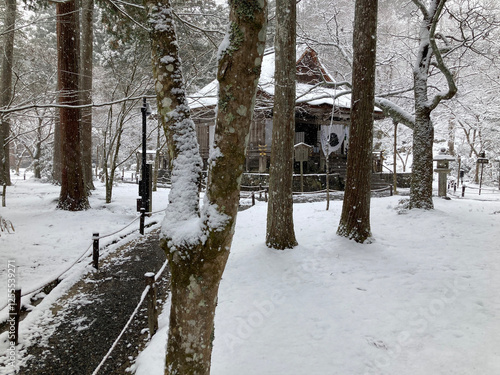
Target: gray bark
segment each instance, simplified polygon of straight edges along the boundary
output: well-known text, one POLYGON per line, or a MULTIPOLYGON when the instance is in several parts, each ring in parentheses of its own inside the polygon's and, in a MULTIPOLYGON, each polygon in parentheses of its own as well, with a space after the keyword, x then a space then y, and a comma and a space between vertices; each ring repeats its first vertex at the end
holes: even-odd
POLYGON ((410 208, 433 209, 432 192, 433 170, 433 151, 434 129, 430 113, 438 106, 441 101, 450 99, 455 95, 457 90, 452 73, 447 69, 435 40, 435 31, 446 0, 432 0, 427 8, 421 0, 413 0, 423 15, 420 31, 420 44, 416 62, 413 73, 414 81, 415 111, 415 122, 413 138, 413 152, 414 156, 412 170, 412 176, 410 194, 410 208), (445 77, 448 85, 448 90, 435 95, 432 99, 428 97, 428 85, 429 71, 433 57, 433 62, 445 77))

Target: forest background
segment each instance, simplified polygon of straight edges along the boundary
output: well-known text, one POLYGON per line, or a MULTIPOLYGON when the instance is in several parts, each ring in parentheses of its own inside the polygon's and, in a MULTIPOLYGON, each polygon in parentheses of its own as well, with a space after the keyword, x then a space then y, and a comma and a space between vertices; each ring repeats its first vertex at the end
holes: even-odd
MULTIPOLYGON (((142 97, 155 97, 150 58, 151 54, 146 16, 141 3, 110 1, 94 3, 91 24, 86 26, 80 14, 82 60, 85 27, 91 27, 93 52, 92 94, 90 162, 94 170, 100 170, 108 188, 108 200, 111 201, 114 178, 121 175, 121 170, 136 168, 136 152, 141 144, 140 111, 142 97)), ((461 0, 447 2, 440 21, 437 37, 444 43, 443 52, 459 91, 452 100, 443 103, 432 113, 435 127, 434 143, 437 149, 445 147, 451 155, 461 156, 461 168, 473 178, 478 179, 477 157, 483 151, 490 160, 499 160, 500 138, 498 134, 498 82, 500 78, 498 30, 499 7, 496 2, 487 0, 461 0)), ((5 137, 9 146, 11 170, 18 171, 21 166, 33 170, 35 176, 48 181, 58 180, 54 164, 54 135, 57 124, 57 45, 55 7, 48 2, 17 3, 11 99, 2 108, 2 122, 8 121, 11 132, 5 137)), ((421 16, 413 1, 382 0, 379 6, 376 96, 388 99, 411 113, 414 105, 413 88, 413 67, 418 49, 421 16)), ((192 94, 214 79, 217 65, 217 49, 224 36, 227 22, 227 6, 214 1, 174 1, 175 19, 187 91, 192 94)), ((354 4, 350 1, 302 0, 297 5, 297 42, 314 48, 337 82, 351 82, 354 4)), ((392 170, 394 132, 398 132, 396 152, 399 171, 411 171, 412 151, 412 131, 403 125, 395 129, 391 118, 375 123, 374 151, 385 151, 387 170, 392 170)), ((153 120, 149 122, 148 146, 159 152, 165 147, 165 137, 153 120)), ((275 11, 272 1, 270 5, 267 47, 272 47, 274 31, 275 11)), ((490 163, 485 168, 485 179, 492 182, 498 180, 498 164, 490 163)), ((437 92, 444 79, 431 69, 429 88, 437 92)), ((0 28, 4 46, 8 32, 2 16, 0 28)), ((7 2, 1 2, 0 11, 7 16, 7 2)))

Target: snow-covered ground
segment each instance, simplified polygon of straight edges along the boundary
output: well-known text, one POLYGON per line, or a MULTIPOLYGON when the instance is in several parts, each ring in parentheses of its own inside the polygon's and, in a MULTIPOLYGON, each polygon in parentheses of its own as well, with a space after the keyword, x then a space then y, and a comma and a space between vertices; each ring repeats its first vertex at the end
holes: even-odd
MULTIPOLYGON (((336 236, 342 201, 330 202, 330 211, 325 211, 325 202, 296 204, 294 210, 296 234, 299 245, 294 250, 274 251, 264 246, 266 206, 263 202, 239 214, 232 250, 220 289, 213 357, 212 374, 217 375, 389 374, 394 375, 463 374, 500 375, 500 194, 487 189, 479 196, 473 188, 467 190, 465 198, 435 199, 435 210, 402 212, 398 208, 399 197, 378 198, 372 199, 373 244, 361 245, 336 236)), ((91 198, 92 211, 72 213, 55 210, 58 188, 30 180, 20 180, 8 191, 7 208, 0 208, 0 214, 13 222, 17 232, 0 236, 0 308, 6 300, 7 281, 6 268, 8 260, 14 259, 18 268, 18 282, 24 289, 40 284, 79 257, 90 246, 92 232, 110 233, 134 219, 137 185, 121 184, 114 189, 115 202, 109 205, 104 204, 101 184, 91 198)), ((134 366, 137 374, 162 374, 168 314, 161 315, 161 328, 134 366)), ((28 342, 29 327, 36 327, 36 318, 60 292, 58 287, 53 291, 54 295, 35 308, 32 317, 21 324, 21 343, 28 342)), ((161 190, 154 199, 154 211, 166 206, 166 190, 161 190)), ((66 278, 76 278, 89 266, 78 263, 66 278)), ((0 338, 0 359, 7 346, 4 333, 0 338)))

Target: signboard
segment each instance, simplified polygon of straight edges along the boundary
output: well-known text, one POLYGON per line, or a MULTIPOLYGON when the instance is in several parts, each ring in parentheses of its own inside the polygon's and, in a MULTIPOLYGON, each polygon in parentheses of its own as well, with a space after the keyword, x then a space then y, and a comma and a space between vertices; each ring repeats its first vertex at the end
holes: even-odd
POLYGON ((483 158, 478 158, 477 160, 477 164, 487 164, 489 163, 489 159, 483 158))
POLYGON ((302 143, 300 143, 294 146, 295 156, 295 161, 299 162, 303 162, 308 161, 309 151, 312 146, 302 143))

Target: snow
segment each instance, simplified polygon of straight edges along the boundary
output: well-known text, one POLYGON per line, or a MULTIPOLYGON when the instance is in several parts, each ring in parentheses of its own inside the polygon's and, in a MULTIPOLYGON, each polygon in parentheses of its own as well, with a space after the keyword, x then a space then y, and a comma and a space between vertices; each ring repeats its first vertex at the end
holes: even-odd
MULTIPOLYGON (((350 94, 345 94, 345 90, 340 90, 324 87, 298 83, 296 86, 296 95, 299 103, 306 103, 312 105, 333 104, 337 107, 350 108, 351 102, 351 98, 350 94)), ((262 62, 258 88, 265 93, 269 95, 274 95, 274 81, 275 59, 275 54, 273 49, 268 49, 264 54, 262 62)), ((217 103, 218 81, 214 80, 197 92, 188 98, 189 104, 192 109, 196 108, 216 106, 217 103)), ((226 32, 226 36, 219 49, 219 53, 228 48, 229 40, 226 32)), ((297 48, 297 62, 304 52, 306 48, 297 48)))
MULTIPOLYGON (((12 259, 17 267, 16 274, 17 287, 22 287, 23 294, 42 285, 46 282, 51 281, 83 254, 88 255, 92 242, 92 233, 99 233, 101 237, 115 232, 137 218, 136 201, 138 194, 138 184, 121 184, 114 187, 112 203, 106 205, 104 186, 101 182, 95 181, 97 189, 90 197, 91 210, 79 212, 70 212, 55 209, 60 188, 54 185, 41 183, 28 177, 28 180, 14 179, 13 186, 7 188, 7 207, 2 207, 0 213, 2 217, 11 221, 16 231, 10 234, 2 232, 0 238, 0 281, 0 307, 5 306, 7 293, 6 270, 7 262, 12 259)), ((120 236, 132 232, 138 228, 138 222, 124 230, 100 240, 101 249, 115 241, 120 240, 120 236)), ((153 212, 166 207, 166 199, 168 192, 161 189, 153 194, 153 212)), ((77 263, 76 268, 82 272, 88 262, 84 260, 84 265, 77 263)), ((0 321, 6 319, 6 309, 0 311, 0 321)), ((152 220, 160 220, 161 216, 156 215, 152 220)), ((72 278, 65 274, 64 278, 72 278)))
MULTIPOLYGON (((500 281, 500 191, 488 187, 481 195, 469 184, 464 198, 454 197, 450 200, 434 199, 435 209, 431 211, 415 210, 405 212, 397 207, 401 197, 373 198, 371 225, 374 243, 363 246, 336 235, 342 201, 331 201, 329 211, 325 211, 325 202, 294 204, 295 231, 299 246, 291 250, 275 251, 265 247, 266 207, 264 202, 239 213, 232 249, 220 288, 211 374, 267 375, 384 374, 391 375, 464 374, 500 374, 500 296, 497 289, 500 281)), ((14 257, 18 266, 19 283, 25 288, 39 284, 74 260, 90 245, 92 232, 109 233, 135 218, 136 184, 120 184, 114 188, 114 203, 106 206, 102 184, 91 197, 92 210, 72 214, 54 209, 59 188, 31 180, 19 180, 8 190, 7 207, 1 210, 2 215, 13 222, 17 232, 0 236, 1 264, 14 257)), ((168 323, 169 300, 160 317, 160 328, 133 367, 136 374, 162 374, 168 323)), ((62 293, 59 286, 21 322, 21 344, 31 344, 34 336, 46 337, 48 333, 36 331, 40 320, 50 320, 50 304, 62 293)), ((75 280, 90 268, 87 260, 66 275, 65 283, 75 280)), ((168 190, 161 189, 153 198, 154 211, 166 206, 168 190)), ((6 274, 3 266, 0 270, 1 306, 6 296, 6 274)), ((0 364, 5 362, 6 333, 0 336, 0 364)), ((84 329, 93 322, 75 321, 76 329, 84 329)), ((6 369, 0 367, 0 374, 8 373, 6 369)))
MULTIPOLYGON (((249 210, 239 213, 232 250, 221 285, 217 311, 212 373, 220 375, 233 374, 351 374, 500 374, 500 329, 499 320, 500 298, 495 288, 499 284, 500 194, 491 192, 486 200, 479 200, 478 192, 448 201, 435 198, 436 209, 432 211, 417 210, 402 214, 398 207, 399 197, 372 199, 372 229, 375 242, 369 245, 361 245, 335 235, 340 216, 341 201, 331 202, 331 209, 325 212, 325 203, 295 204, 294 219, 299 247, 285 251, 272 251, 264 245, 266 206, 262 201, 249 210)), ((169 312, 164 312, 160 321, 161 328, 158 335, 163 338, 152 343, 139 357, 137 374, 162 374, 169 312)))
POLYGON ((162 226, 162 235, 168 239, 168 245, 173 252, 186 245, 192 246, 197 243, 199 243, 202 236, 202 223, 199 216, 198 205, 198 179, 201 172, 202 161, 199 152, 199 146, 197 141, 194 122, 189 118, 184 117, 187 112, 185 109, 173 116, 171 111, 170 116, 177 118, 172 127, 174 133, 173 137, 177 150, 177 154, 173 164, 173 168, 171 177, 172 185, 171 191, 169 195, 169 202, 172 202, 167 206, 165 216, 162 226))
POLYGON ((229 49, 231 43, 230 42, 230 25, 228 25, 223 39, 218 48, 217 57, 217 61, 219 61, 222 57, 224 55, 225 51, 229 49))

